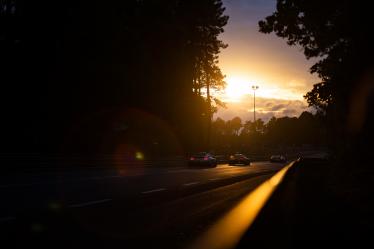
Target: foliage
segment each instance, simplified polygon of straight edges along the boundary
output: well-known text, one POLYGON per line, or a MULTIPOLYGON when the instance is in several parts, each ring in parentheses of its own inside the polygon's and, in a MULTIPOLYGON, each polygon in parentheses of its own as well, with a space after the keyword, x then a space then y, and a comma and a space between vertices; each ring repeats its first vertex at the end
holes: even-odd
POLYGON ((329 1, 317 0, 302 1, 298 0, 277 0, 277 10, 271 15, 259 22, 260 32, 267 33, 273 32, 278 36, 287 40, 288 45, 297 45, 302 47, 306 58, 316 57, 319 61, 311 67, 310 71, 317 74, 321 80, 304 96, 310 106, 314 106, 318 112, 327 116, 327 122, 330 147, 339 158, 343 158, 357 150, 360 154, 365 150, 369 156, 371 154, 368 144, 372 144, 373 138, 372 128, 374 121, 372 112, 374 108, 373 103, 370 99, 374 96, 373 78, 374 64, 374 39, 371 31, 374 23, 372 16, 372 9, 370 1, 343 0, 345 1, 333 0, 329 1))
MULTIPOLYGON (((206 118, 214 108, 210 108, 210 104, 202 94, 196 94, 197 87, 208 87, 220 89, 224 86, 223 76, 217 65, 218 52, 226 46, 218 37, 227 22, 228 17, 223 15, 224 9, 220 0, 191 1, 187 0, 151 0, 147 1, 129 0, 88 1, 82 0, 71 1, 61 0, 50 1, 44 0, 31 1, 13 0, 1 0, 1 9, 10 10, 1 14, 0 44, 3 50, 0 60, 3 74, 4 90, 7 94, 3 99, 3 107, 7 106, 6 119, 10 122, 3 125, 4 141, 9 151, 62 151, 66 150, 111 152, 117 143, 125 143, 125 136, 116 129, 110 128, 126 119, 120 117, 130 109, 136 109, 154 116, 167 123, 168 128, 189 149, 201 143, 199 140, 206 130, 206 118), (107 145, 102 148, 103 140, 107 145)), ((133 133, 142 133, 135 127, 130 127, 133 133)), ((149 128, 156 136, 159 130, 149 128)))
POLYGON ((265 124, 260 118, 255 122, 247 121, 242 124, 240 118, 236 117, 231 120, 225 121, 218 117, 213 123, 213 132, 215 139, 213 146, 218 153, 232 153, 236 151, 251 152, 257 152, 262 148, 282 148, 300 146, 307 144, 317 146, 326 145, 326 135, 325 120, 322 115, 318 114, 314 115, 308 112, 304 112, 297 118, 283 117, 279 118, 273 117, 265 124))
POLYGON ((304 53, 307 58, 316 57, 320 59, 316 64, 311 67, 311 73, 317 73, 321 80, 321 82, 314 85, 313 89, 305 95, 309 105, 314 106, 318 109, 325 111, 334 104, 344 113, 347 109, 347 105, 350 95, 355 88, 361 76, 373 66, 372 57, 374 51, 372 45, 374 40, 370 31, 373 23, 371 15, 371 10, 370 3, 362 1, 347 0, 343 1, 335 0, 327 1, 319 0, 315 1, 283 0, 277 0, 277 11, 263 20, 259 22, 260 31, 264 33, 274 32, 278 36, 287 39, 288 45, 299 45, 304 49, 304 53))

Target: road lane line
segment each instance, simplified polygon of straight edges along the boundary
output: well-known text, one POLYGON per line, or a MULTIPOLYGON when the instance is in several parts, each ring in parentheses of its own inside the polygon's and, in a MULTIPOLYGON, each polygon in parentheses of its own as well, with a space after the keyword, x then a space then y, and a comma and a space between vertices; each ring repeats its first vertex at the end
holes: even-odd
POLYGON ((6 222, 11 221, 17 219, 14 217, 9 216, 11 217, 4 217, 0 218, 0 222, 6 222))
POLYGON ((147 191, 141 192, 143 194, 147 194, 151 193, 158 192, 166 190, 165 188, 158 188, 160 189, 155 189, 147 191))
POLYGON ((185 186, 195 185, 199 183, 200 182, 192 182, 183 184, 185 186))
POLYGON ((88 206, 98 204, 108 202, 113 200, 111 199, 105 199, 101 200, 95 201, 83 203, 70 205, 69 208, 76 208, 88 206))
POLYGON ((222 178, 213 178, 208 180, 213 181, 221 179, 222 178))

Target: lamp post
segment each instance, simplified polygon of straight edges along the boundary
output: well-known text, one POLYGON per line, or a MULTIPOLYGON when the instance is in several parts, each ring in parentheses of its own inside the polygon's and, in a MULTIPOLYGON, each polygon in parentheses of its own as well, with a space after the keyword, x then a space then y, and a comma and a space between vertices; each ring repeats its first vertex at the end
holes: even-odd
POLYGON ((260 87, 256 85, 253 85, 252 88, 254 95, 254 116, 253 121, 254 119, 254 125, 256 121, 255 103, 255 91, 260 87))

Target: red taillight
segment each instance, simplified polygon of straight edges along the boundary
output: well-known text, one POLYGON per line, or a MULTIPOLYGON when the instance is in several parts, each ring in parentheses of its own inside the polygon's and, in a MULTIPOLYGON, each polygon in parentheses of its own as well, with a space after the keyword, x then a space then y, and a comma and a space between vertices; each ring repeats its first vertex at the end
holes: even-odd
POLYGON ((204 156, 204 160, 208 160, 208 159, 207 155, 205 158, 204 156))
POLYGON ((195 160, 195 158, 193 157, 191 157, 190 160, 195 160))

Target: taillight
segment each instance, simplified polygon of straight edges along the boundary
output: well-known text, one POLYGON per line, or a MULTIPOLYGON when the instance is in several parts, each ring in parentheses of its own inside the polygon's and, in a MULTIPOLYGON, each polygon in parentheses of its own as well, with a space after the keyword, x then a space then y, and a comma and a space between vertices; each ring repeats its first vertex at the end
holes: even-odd
POLYGON ((195 158, 193 157, 191 157, 190 160, 195 160, 195 158))
POLYGON ((204 160, 208 160, 208 157, 206 156, 205 155, 204 160))

